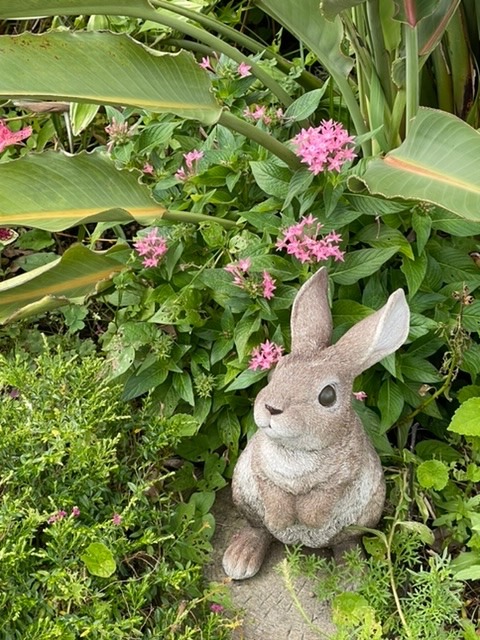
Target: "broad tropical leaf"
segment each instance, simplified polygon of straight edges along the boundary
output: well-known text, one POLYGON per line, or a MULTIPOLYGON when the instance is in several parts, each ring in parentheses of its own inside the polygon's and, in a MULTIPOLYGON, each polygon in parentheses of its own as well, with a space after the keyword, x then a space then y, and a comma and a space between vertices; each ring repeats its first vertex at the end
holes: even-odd
POLYGON ((99 153, 88 154, 84 153, 74 156, 50 151, 42 154, 25 156, 20 159, 0 164, 0 226, 26 226, 52 231, 60 231, 82 223, 104 221, 130 222, 134 220, 146 225, 161 217, 165 210, 151 198, 149 188, 139 183, 138 172, 119 171, 108 157, 99 153))
POLYGON ((72 245, 61 257, 46 265, 0 283, 0 324, 24 318, 31 315, 45 312, 73 301, 82 302, 86 296, 99 292, 106 286, 114 275, 123 269, 124 265, 130 254, 128 245, 118 245, 105 252, 95 252, 81 245, 72 245))
POLYGON ((128 15, 128 11, 133 4, 137 7, 147 10, 152 8, 147 0, 107 0, 63 0, 2 0, 0 8, 0 18, 7 19, 20 19, 60 15, 98 14, 106 12, 112 14, 128 15))
POLYGON ((125 105, 148 109, 155 112, 167 112, 213 125, 220 117, 221 109, 210 90, 210 81, 207 74, 200 68, 191 54, 184 52, 173 54, 160 54, 144 47, 127 36, 103 32, 54 32, 40 35, 24 34, 17 36, 0 36, 0 97, 9 98, 43 100, 63 100, 98 104, 125 105))
POLYGON ((372 194, 378 194, 388 198, 402 198, 430 202, 451 211, 464 218, 480 221, 480 134, 466 123, 452 115, 444 112, 421 107, 413 123, 410 133, 400 147, 388 153, 383 159, 375 158, 368 163, 365 172, 358 177, 364 182, 372 194))
POLYGON ((324 0, 320 2, 320 8, 323 14, 328 20, 332 20, 340 13, 346 9, 349 9, 363 3, 367 0, 324 0))
POLYGON ((346 77, 349 73, 353 65, 353 61, 341 53, 341 48, 343 37, 343 30, 340 19, 331 22, 322 15, 318 0, 280 0, 258 0, 257 5, 295 35, 300 40, 314 53, 318 56, 329 72, 335 74, 340 74, 346 77))
POLYGON ((395 15, 395 19, 408 24, 413 27, 423 19, 431 15, 435 10, 440 1, 441 0, 394 0, 397 7, 397 14, 395 15))

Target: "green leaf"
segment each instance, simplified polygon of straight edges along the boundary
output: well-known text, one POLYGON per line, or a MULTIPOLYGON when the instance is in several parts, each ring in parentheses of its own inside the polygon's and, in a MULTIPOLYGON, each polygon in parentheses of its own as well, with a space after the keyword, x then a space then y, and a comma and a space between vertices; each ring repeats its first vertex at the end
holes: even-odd
POLYGON ((207 124, 213 124, 220 117, 221 109, 210 90, 210 81, 207 74, 200 68, 191 53, 181 52, 177 54, 159 53, 144 47, 127 36, 104 32, 74 32, 63 31, 36 35, 27 32, 19 36, 0 36, 0 76, 2 80, 0 88, 0 97, 8 98, 46 100, 50 99, 99 104, 124 105, 147 109, 151 111, 173 113, 181 117, 195 119, 207 124))
POLYGON ((291 178, 288 189, 288 193, 283 205, 282 209, 285 209, 290 204, 294 197, 304 193, 306 189, 310 186, 314 178, 314 174, 306 168, 303 168, 296 171, 291 178))
POLYGON ((25 226, 51 231, 61 231, 82 223, 95 222, 131 222, 135 220, 145 225, 162 216, 165 210, 152 199, 148 188, 138 182, 139 172, 119 171, 109 157, 100 153, 83 153, 69 158, 66 154, 50 151, 35 155, 27 155, 20 159, 0 164, 0 226, 25 226))
POLYGON ((451 562, 451 567, 454 573, 454 578, 460 580, 480 580, 480 553, 477 551, 470 551, 468 552, 462 552, 455 558, 451 562))
POLYGON ((417 478, 421 487, 428 489, 433 488, 437 490, 442 490, 447 485, 449 477, 448 468, 441 460, 428 460, 419 465, 416 472, 417 478))
POLYGON ((427 383, 434 383, 441 382, 442 378, 433 364, 426 360, 416 356, 408 354, 400 354, 401 370, 405 377, 416 382, 427 383))
POLYGON ((332 316, 334 321, 334 325, 337 326, 344 324, 350 326, 361 320, 374 312, 374 310, 353 300, 341 299, 334 302, 332 306, 332 316))
POLYGON ((438 458, 448 463, 457 461, 462 459, 462 454, 453 447, 441 441, 431 439, 429 440, 423 440, 416 444, 415 450, 416 454, 423 460, 438 458))
POLYGON ((463 353, 462 356, 462 360, 460 364, 460 369, 469 373, 473 376, 479 375, 480 371, 480 345, 476 343, 472 343, 463 353))
POLYGON ((168 375, 168 370, 162 363, 157 362, 152 365, 134 373, 129 377, 125 384, 124 390, 122 394, 122 398, 124 401, 128 401, 140 396, 141 395, 161 384, 165 381, 168 375))
POLYGON ((322 0, 320 3, 320 8, 324 16, 329 20, 333 20, 337 15, 343 11, 354 7, 365 2, 367 0, 322 0))
POLYGON ((260 327, 261 323, 261 319, 259 315, 252 316, 251 314, 245 314, 237 324, 234 331, 234 340, 238 355, 238 358, 241 362, 245 357, 249 339, 253 333, 255 333, 260 327))
POLYGON ((402 393, 397 384, 389 377, 382 385, 379 392, 378 400, 378 404, 381 414, 380 430, 383 432, 387 431, 392 426, 393 426, 400 416, 404 405, 404 398, 402 393))
POLYGON ((322 88, 309 91, 304 94, 297 99, 289 106, 285 112, 284 117, 295 122, 308 118, 317 108, 329 84, 327 80, 324 84, 322 88))
POLYGON ((130 248, 125 245, 118 245, 105 252, 92 251, 81 245, 73 245, 66 250, 62 257, 43 266, 0 283, 0 323, 10 322, 53 309, 73 301, 77 303, 83 302, 86 296, 94 294, 106 288, 113 276, 122 270, 130 254, 130 248))
POLYGON ((345 256, 344 262, 336 263, 331 272, 331 276, 333 281, 339 284, 348 285, 358 282, 361 278, 366 277, 374 273, 388 260, 398 251, 397 247, 393 247, 386 249, 363 249, 347 253, 345 256))
POLYGON ((431 226, 433 229, 442 231, 458 237, 470 237, 478 234, 478 222, 474 222, 469 220, 463 220, 453 213, 440 208, 436 208, 430 212, 431 220, 431 226))
POLYGON ((88 127, 95 117, 100 107, 94 104, 80 103, 72 102, 70 104, 70 108, 69 112, 73 135, 78 135, 88 127))
POLYGON ((289 168, 277 164, 271 161, 251 161, 250 165, 254 177, 257 184, 263 191, 269 195, 277 197, 283 200, 287 197, 289 190, 289 186, 292 174, 289 168))
MULTIPOLYGON (((112 14, 129 15, 121 11, 127 11, 133 4, 132 0, 24 0, 20 3, 15 0, 2 0, 0 11, 0 18, 7 19, 19 19, 41 17, 59 15, 100 14, 102 9, 108 13, 112 14)), ((151 8, 147 0, 134 0, 135 6, 141 7, 146 9, 151 8)))
POLYGON ((338 18, 332 23, 324 18, 320 11, 320 4, 318 0, 281 0, 258 0, 257 5, 297 37, 308 48, 319 57, 320 61, 331 75, 340 75, 347 77, 353 65, 353 61, 342 53, 343 31, 341 22, 338 18))
POLYGON ((188 372, 185 371, 181 373, 173 373, 173 386, 175 390, 182 399, 186 402, 192 406, 194 406, 195 402, 192 381, 190 376, 188 372))
POLYGON ((417 534, 421 541, 427 544, 432 545, 434 542, 435 538, 433 533, 429 527, 422 523, 414 521, 401 521, 397 523, 404 528, 409 530, 417 534))
POLYGON ((224 391, 228 392, 248 388, 256 382, 266 377, 268 371, 262 370, 257 371, 246 369, 239 374, 235 379, 224 391))
POLYGON ((419 22, 432 14, 439 2, 439 0, 395 0, 397 11, 396 15, 394 16, 396 20, 409 24, 411 27, 415 27, 419 22))
POLYGON ((450 114, 421 107, 405 140, 398 148, 390 152, 382 159, 376 158, 367 164, 365 172, 357 177, 365 183, 371 193, 382 195, 387 198, 402 198, 429 202, 449 210, 463 218, 480 221, 480 164, 478 160, 480 153, 480 133, 461 120, 450 114))
POLYGON ((385 248, 396 246, 400 252, 413 261, 414 255, 410 243, 400 231, 389 227, 383 224, 372 224, 364 227, 357 234, 356 239, 362 242, 369 244, 374 247, 385 248))
POLYGON ((106 578, 110 577, 116 570, 116 563, 112 553, 103 543, 97 542, 89 544, 84 554, 80 556, 90 574, 101 577, 106 578))
POLYGON ((198 431, 200 426, 198 420, 192 416, 187 414, 176 414, 170 418, 169 423, 174 429, 176 435, 182 437, 190 437, 195 435, 198 431))
POLYGON ((466 436, 480 437, 480 397, 474 397, 464 401, 455 412, 447 430, 466 436))
POLYGON ((404 274, 406 279, 410 297, 412 297, 416 294, 424 279, 426 274, 428 263, 428 259, 425 254, 421 254, 420 256, 412 260, 404 257, 400 269, 404 274))
POLYGON ((432 225, 432 219, 427 215, 417 213, 419 212, 414 211, 412 215, 412 226, 416 235, 417 249, 420 256, 423 252, 426 244, 430 236, 432 225))
POLYGON ((471 398, 475 397, 480 396, 480 385, 467 385, 460 388, 457 394, 457 397, 460 403, 462 403, 471 398))
POLYGON ((464 327, 467 331, 480 333, 480 300, 477 300, 471 304, 465 307, 463 311, 462 322, 464 327))
POLYGON ((235 413, 231 409, 227 409, 222 411, 216 422, 219 434, 222 440, 222 443, 230 449, 236 452, 238 449, 239 441, 241 433, 241 428, 239 420, 235 413))

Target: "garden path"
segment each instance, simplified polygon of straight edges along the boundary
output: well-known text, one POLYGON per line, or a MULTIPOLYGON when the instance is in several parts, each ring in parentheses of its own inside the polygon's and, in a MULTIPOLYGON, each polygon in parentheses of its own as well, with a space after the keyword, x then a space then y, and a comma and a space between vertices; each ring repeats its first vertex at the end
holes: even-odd
MULTIPOLYGON (((295 592, 311 622, 321 633, 314 631, 303 618, 286 587, 283 578, 275 568, 285 557, 285 545, 275 541, 260 572, 254 577, 244 581, 231 581, 230 588, 233 602, 235 607, 244 614, 244 626, 236 631, 233 640, 316 640, 330 635, 334 630, 328 605, 319 601, 313 595, 311 582, 305 578, 295 579, 295 592)), ((222 582, 227 580, 222 567, 222 557, 233 533, 245 525, 245 521, 238 513, 231 500, 230 486, 218 493, 213 512, 216 519, 216 529, 213 541, 214 551, 212 563, 206 568, 206 578, 211 581, 222 582)))

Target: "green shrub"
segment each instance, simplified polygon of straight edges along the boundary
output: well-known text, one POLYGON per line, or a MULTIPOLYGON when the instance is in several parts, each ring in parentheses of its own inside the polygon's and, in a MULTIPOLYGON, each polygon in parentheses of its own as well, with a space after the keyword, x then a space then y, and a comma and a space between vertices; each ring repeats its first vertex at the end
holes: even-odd
POLYGON ((52 349, 46 341, 36 358, 22 351, 15 356, 0 355, 0 474, 1 492, 0 515, 0 637, 5 639, 96 638, 223 638, 227 623, 210 611, 207 600, 222 596, 202 591, 199 561, 205 558, 214 524, 208 511, 214 498, 209 494, 194 494, 188 503, 176 503, 163 487, 170 474, 164 464, 181 438, 198 428, 192 417, 179 415, 165 420, 149 401, 141 408, 131 408, 120 401, 120 386, 106 384, 103 373, 104 362, 92 353, 81 357, 72 350, 52 349))

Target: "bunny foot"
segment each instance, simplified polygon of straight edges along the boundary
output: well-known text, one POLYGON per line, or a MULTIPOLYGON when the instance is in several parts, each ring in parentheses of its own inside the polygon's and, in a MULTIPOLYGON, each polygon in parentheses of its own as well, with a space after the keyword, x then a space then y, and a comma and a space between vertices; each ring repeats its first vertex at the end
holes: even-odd
POLYGON ((272 539, 271 534, 265 529, 250 527, 250 526, 243 529, 234 535, 223 557, 223 567, 226 574, 233 579, 238 580, 246 579, 255 575, 260 569, 272 539))

